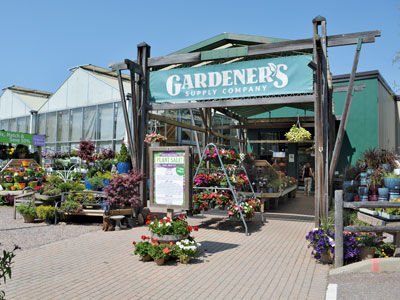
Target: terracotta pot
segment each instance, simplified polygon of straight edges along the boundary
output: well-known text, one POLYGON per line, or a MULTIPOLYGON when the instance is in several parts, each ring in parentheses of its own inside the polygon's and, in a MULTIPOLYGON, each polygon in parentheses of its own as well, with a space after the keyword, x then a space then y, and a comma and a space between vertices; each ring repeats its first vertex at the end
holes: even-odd
POLYGON ((374 258, 375 252, 375 248, 373 247, 362 247, 358 250, 360 250, 360 259, 363 260, 370 259, 374 258))
POLYGON ((323 263, 329 264, 333 263, 333 257, 332 253, 321 253, 321 255, 320 262, 323 263))
POLYGON ((34 223, 35 216, 27 215, 23 215, 24 221, 24 223, 34 223))
POLYGON ((188 264, 190 261, 191 257, 186 257, 188 258, 184 259, 183 256, 180 256, 180 263, 184 264, 188 264))
POLYGON ((142 261, 146 262, 147 261, 151 261, 152 259, 150 255, 148 254, 145 256, 141 256, 142 261))
POLYGON ((158 259, 154 260, 156 264, 160 266, 163 265, 164 265, 165 261, 165 259, 163 258, 158 259))

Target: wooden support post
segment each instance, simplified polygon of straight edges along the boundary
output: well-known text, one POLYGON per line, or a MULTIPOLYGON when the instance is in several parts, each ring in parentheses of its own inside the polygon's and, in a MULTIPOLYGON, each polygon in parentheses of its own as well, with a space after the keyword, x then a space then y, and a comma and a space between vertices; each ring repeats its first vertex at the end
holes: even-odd
POLYGON ((118 67, 117 69, 118 81, 121 100, 121 104, 123 111, 126 133, 127 133, 129 150, 131 157, 131 162, 133 167, 138 165, 136 165, 136 163, 134 153, 134 147, 133 143, 131 130, 130 126, 128 113, 127 106, 124 89, 123 85, 123 81, 121 71, 118 67))
POLYGON ((336 190, 335 193, 335 267, 342 267, 344 263, 343 240, 343 191, 341 190, 336 190))
POLYGON ((167 209, 167 217, 168 217, 172 220, 174 216, 174 209, 167 209))
POLYGON ((330 166, 330 183, 332 185, 334 172, 336 168, 337 162, 339 157, 344 135, 352 102, 353 94, 353 89, 355 77, 361 49, 363 38, 359 38, 353 63, 352 71, 350 77, 345 103, 343 109, 342 116, 334 148, 332 156, 332 160, 330 166))
MULTIPOLYGON (((201 149, 199 143, 197 132, 194 130, 193 129, 193 133, 195 137, 196 144, 199 157, 201 156, 201 149)), ((193 126, 196 126, 193 115, 192 109, 189 109, 191 117, 191 121, 193 126)))
POLYGON ((321 62, 319 58, 317 46, 317 42, 319 41, 318 28, 318 19, 313 19, 314 44, 313 51, 314 61, 317 67, 316 71, 316 75, 315 90, 316 96, 314 108, 315 116, 315 184, 315 227, 319 227, 320 217, 321 201, 323 198, 323 137, 322 110, 321 100, 322 96, 322 84, 321 79, 322 73, 321 62))
MULTIPOLYGON (((147 148, 144 142, 145 137, 147 130, 147 123, 148 115, 147 117, 148 103, 148 86, 149 76, 148 59, 150 55, 150 46, 143 42, 138 45, 138 61, 142 68, 143 75, 140 79, 140 108, 139 112, 140 116, 139 139, 139 145, 141 150, 140 157, 140 168, 142 172, 148 175, 147 155, 147 148)), ((143 206, 147 206, 147 180, 140 185, 141 193, 141 199, 143 206)))

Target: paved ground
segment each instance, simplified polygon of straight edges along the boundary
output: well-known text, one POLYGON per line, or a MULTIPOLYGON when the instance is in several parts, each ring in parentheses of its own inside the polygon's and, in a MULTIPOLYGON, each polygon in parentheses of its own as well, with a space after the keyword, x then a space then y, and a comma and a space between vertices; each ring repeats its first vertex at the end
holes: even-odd
POLYGON ((399 284, 400 280, 400 273, 353 273, 351 274, 344 274, 329 276, 329 284, 337 284, 337 300, 371 300, 394 299, 400 299, 400 288, 399 284))
MULTIPOLYGON (((8 300, 106 299, 257 299, 325 299, 328 267, 317 263, 311 256, 304 237, 313 226, 312 209, 313 199, 300 196, 296 199, 291 199, 278 210, 265 214, 267 221, 263 226, 257 217, 249 227, 252 236, 245 236, 241 227, 216 213, 188 218, 191 225, 199 225, 200 230, 194 234, 195 239, 202 244, 199 257, 190 265, 184 265, 171 262, 163 266, 157 266, 152 262, 142 262, 132 254, 132 240, 139 240, 142 234, 148 234, 147 228, 143 227, 115 232, 96 231, 29 249, 24 249, 18 253, 13 270, 13 277, 5 287, 8 300)), ((15 222, 11 218, 6 222, 15 222)))

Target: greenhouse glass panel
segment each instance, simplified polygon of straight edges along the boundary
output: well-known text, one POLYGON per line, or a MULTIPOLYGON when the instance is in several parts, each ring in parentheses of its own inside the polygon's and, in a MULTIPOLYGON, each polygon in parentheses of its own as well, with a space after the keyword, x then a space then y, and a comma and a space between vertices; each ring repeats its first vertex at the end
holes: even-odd
POLYGON ((46 135, 46 114, 39 114, 38 117, 38 134, 45 135, 46 135))
POLYGON ((10 119, 10 126, 9 124, 10 128, 10 131, 15 132, 17 132, 17 123, 16 119, 10 119))
POLYGON ((57 132, 57 141, 68 141, 69 139, 68 112, 70 111, 65 111, 59 111, 58 113, 57 132))
POLYGON ((79 141, 82 137, 82 109, 80 108, 76 109, 71 110, 70 123, 71 137, 71 141, 79 141))
POLYGON ((17 118, 17 130, 15 131, 23 133, 29 133, 26 130, 26 118, 24 117, 20 117, 22 118, 17 118))
POLYGON ((96 110, 97 112, 96 106, 93 106, 89 107, 85 107, 84 110, 84 123, 83 121, 84 127, 83 138, 87 140, 88 139, 95 139, 96 133, 96 110))
POLYGON ((115 117, 116 137, 114 138, 119 139, 123 139, 125 135, 125 126, 123 113, 121 104, 120 103, 116 103, 115 113, 115 117))
POLYGON ((46 133, 47 137, 46 138, 46 142, 54 142, 56 141, 56 137, 57 129, 56 131, 57 126, 56 121, 56 112, 52 112, 47 114, 46 129, 46 133))
POLYGON ((113 138, 113 104, 107 104, 103 105, 100 105, 99 108, 99 139, 102 140, 109 140, 113 138))

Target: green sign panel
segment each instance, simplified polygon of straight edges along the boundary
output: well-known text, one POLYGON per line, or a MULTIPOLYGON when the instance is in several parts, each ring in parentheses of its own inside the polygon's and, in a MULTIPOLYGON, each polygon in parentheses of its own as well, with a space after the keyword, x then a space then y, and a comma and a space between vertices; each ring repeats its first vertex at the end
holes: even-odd
POLYGON ((312 59, 312 55, 299 55, 269 59, 255 60, 226 64, 211 65, 198 67, 177 69, 161 71, 155 71, 150 73, 150 101, 157 103, 186 101, 252 97, 296 94, 313 93, 313 72, 307 65, 312 59))
POLYGON ((0 143, 5 143, 30 145, 39 146, 44 146, 45 142, 45 136, 43 135, 37 135, 5 131, 0 131, 0 143))

